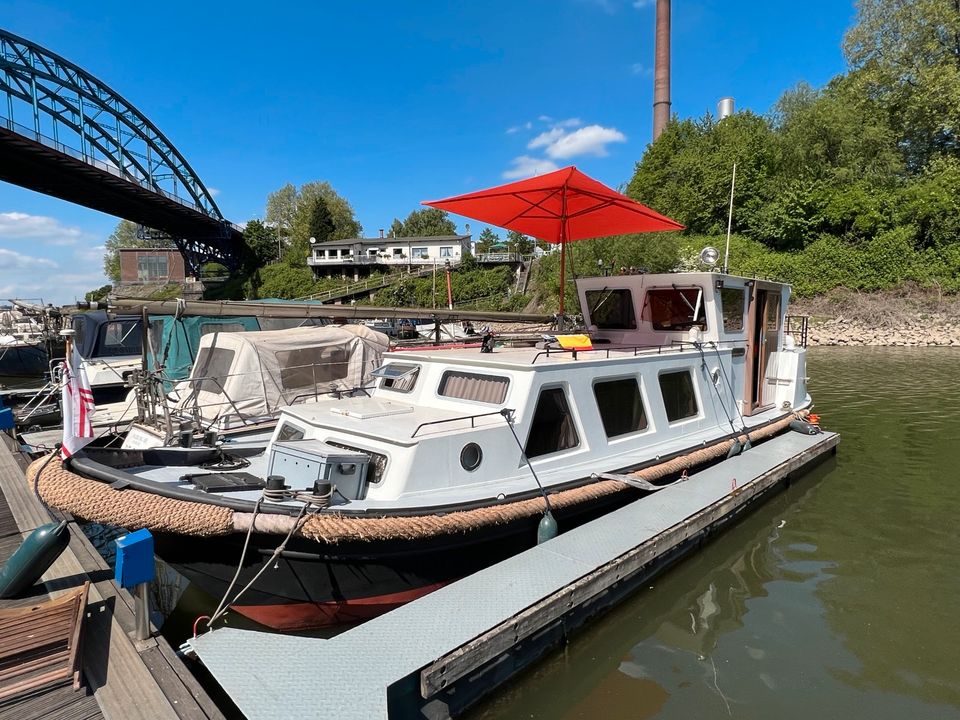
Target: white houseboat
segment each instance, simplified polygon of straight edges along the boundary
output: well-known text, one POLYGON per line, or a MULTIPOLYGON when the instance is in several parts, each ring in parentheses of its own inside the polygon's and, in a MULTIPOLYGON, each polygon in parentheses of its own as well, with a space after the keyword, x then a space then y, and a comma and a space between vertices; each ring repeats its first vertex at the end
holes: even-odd
POLYGON ((431 350, 385 353, 371 396, 312 402, 285 408, 265 452, 244 458, 224 457, 221 447, 127 451, 86 449, 64 468, 55 462, 40 475, 39 488, 46 501, 92 520, 152 529, 158 554, 215 597, 250 584, 232 604, 237 611, 274 628, 295 629, 379 613, 534 544, 540 529, 555 519, 561 532, 682 478, 685 469, 707 462, 717 462, 789 427, 809 408, 804 342, 785 331, 789 286, 712 272, 585 278, 576 282, 587 335, 563 338, 539 348, 431 350), (104 509, 117 494, 128 498, 122 517, 104 509))

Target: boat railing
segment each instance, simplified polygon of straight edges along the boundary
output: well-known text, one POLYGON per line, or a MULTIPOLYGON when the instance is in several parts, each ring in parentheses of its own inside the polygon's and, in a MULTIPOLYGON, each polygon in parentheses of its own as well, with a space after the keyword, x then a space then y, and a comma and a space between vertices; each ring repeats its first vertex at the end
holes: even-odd
POLYGON ((604 353, 604 358, 609 359, 612 353, 628 353, 635 357, 642 354, 659 355, 669 352, 680 352, 686 350, 693 350, 704 347, 719 348, 726 345, 733 347, 744 344, 743 340, 710 341, 703 343, 673 340, 668 344, 646 345, 623 345, 615 344, 594 346, 587 348, 571 348, 551 347, 545 348, 534 356, 530 364, 535 364, 538 359, 545 356, 558 355, 571 355, 574 360, 581 353, 604 353))
POLYGON ((804 348, 808 347, 808 333, 810 316, 802 315, 787 315, 785 318, 785 333, 793 335, 796 346, 804 348))
MULTIPOLYGON (((419 424, 411 435, 411 439, 415 438, 421 430, 425 427, 436 425, 469 420, 471 424, 471 429, 476 428, 475 419, 497 415, 503 416, 505 412, 500 410, 492 412, 462 416, 457 417, 425 422, 419 424)), ((508 412, 512 413, 515 411, 511 410, 508 412)))

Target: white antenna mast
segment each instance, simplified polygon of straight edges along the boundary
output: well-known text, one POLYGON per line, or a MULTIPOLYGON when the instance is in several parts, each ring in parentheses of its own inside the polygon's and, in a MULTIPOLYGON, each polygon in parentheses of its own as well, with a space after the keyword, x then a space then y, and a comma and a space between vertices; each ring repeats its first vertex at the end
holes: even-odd
POLYGON ((733 207, 735 182, 736 178, 736 163, 734 163, 732 176, 728 219, 728 223, 725 254, 724 258, 723 271, 726 274, 729 270, 729 255, 733 207))

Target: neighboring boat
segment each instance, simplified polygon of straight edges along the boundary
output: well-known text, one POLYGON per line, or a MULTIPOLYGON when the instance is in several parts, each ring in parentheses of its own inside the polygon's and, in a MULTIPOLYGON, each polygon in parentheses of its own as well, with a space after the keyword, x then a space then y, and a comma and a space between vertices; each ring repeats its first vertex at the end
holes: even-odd
MULTIPOLYGON (((551 517, 565 530, 649 493, 700 463, 717 462, 785 429, 811 407, 806 385, 806 352, 785 329, 789 285, 706 272, 578 279, 577 288, 588 336, 568 336, 541 348, 427 350, 387 353, 369 396, 313 401, 283 408, 267 448, 241 447, 232 452, 211 437, 206 446, 125 451, 90 447, 76 454, 65 468, 56 459, 39 475, 37 487, 45 501, 88 520, 152 529, 157 554, 217 599, 251 585, 230 603, 235 610, 270 627, 287 630, 357 619, 384 611, 532 545, 551 517)), ((235 349, 222 347, 224 369, 235 349)))
POLYGON ((62 342, 57 341, 53 325, 45 307, 26 304, 19 301, 13 301, 14 307, 0 311, 0 376, 33 377, 39 378, 49 371, 51 353, 62 349, 62 342))

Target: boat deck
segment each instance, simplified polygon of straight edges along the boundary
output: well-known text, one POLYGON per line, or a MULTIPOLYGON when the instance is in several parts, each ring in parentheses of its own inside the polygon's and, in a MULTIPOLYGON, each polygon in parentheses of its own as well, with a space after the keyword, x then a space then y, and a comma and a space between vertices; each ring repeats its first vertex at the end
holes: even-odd
POLYGON ((269 720, 285 717, 335 717, 341 720, 421 716, 439 718, 459 714, 482 695, 521 671, 597 613, 622 599, 772 491, 787 483, 806 466, 835 448, 840 439, 837 434, 804 435, 788 432, 667 488, 328 640, 248 632, 224 627, 189 641, 198 655, 249 720, 269 720), (269 682, 249 682, 265 668, 271 668, 269 682), (321 677, 323 692, 304 693, 321 677))
MULTIPOLYGON (((121 718, 132 720, 162 719, 175 720, 220 720, 224 717, 164 638, 157 636, 135 644, 130 635, 134 627, 133 596, 114 582, 112 571, 79 529, 71 523, 71 539, 68 547, 36 585, 22 597, 0 600, 0 608, 23 607, 62 594, 90 580, 83 638, 82 655, 83 684, 78 692, 68 685, 47 688, 23 698, 0 702, 0 720, 24 720, 44 718, 121 718)), ((0 566, 16 551, 23 537, 37 527, 51 521, 50 516, 30 490, 7 436, 0 434, 0 566)))

